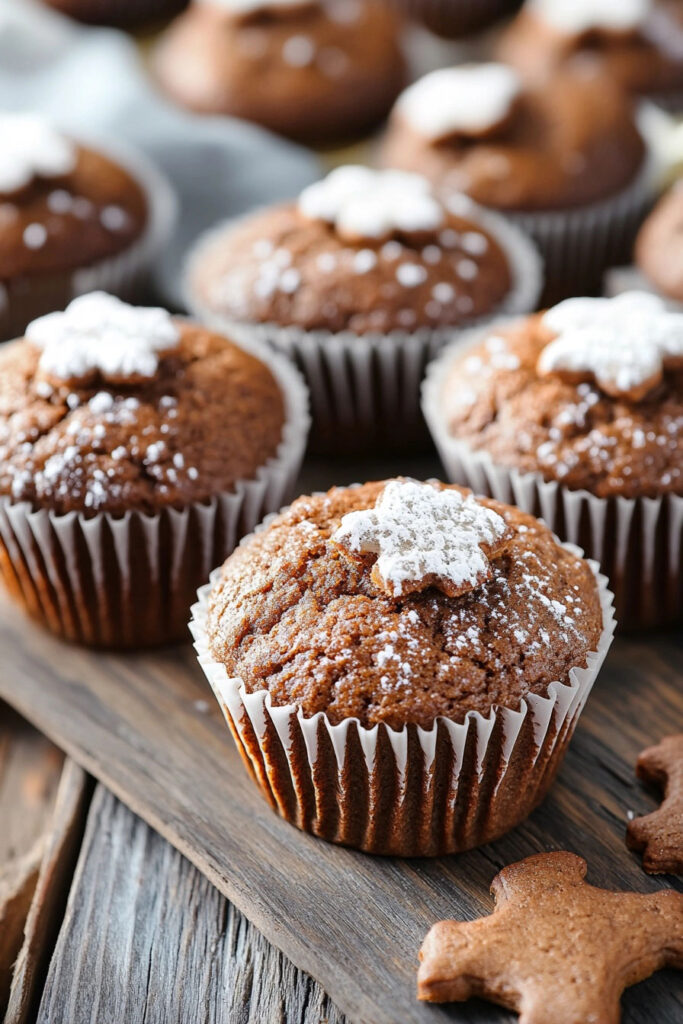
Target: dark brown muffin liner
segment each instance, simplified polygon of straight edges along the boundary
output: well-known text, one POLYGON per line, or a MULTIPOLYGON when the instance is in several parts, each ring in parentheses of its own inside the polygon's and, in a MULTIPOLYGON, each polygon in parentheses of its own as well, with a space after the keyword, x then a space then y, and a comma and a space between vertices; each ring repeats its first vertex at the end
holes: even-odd
MULTIPOLYGON (((429 441, 420 409, 420 386, 428 362, 461 332, 459 328, 427 329, 415 332, 399 331, 359 335, 349 331, 304 330, 280 325, 237 322, 207 307, 190 287, 192 268, 201 257, 204 248, 231 227, 230 221, 202 236, 189 256, 185 279, 186 304, 196 318, 247 343, 255 340, 287 355, 302 372, 310 392, 313 420, 310 450, 327 453, 367 451, 369 445, 378 450, 404 452, 411 449, 424 449, 429 441)), ((500 244, 507 255, 514 277, 510 293, 493 314, 472 323, 489 323, 498 317, 534 311, 542 289, 543 265, 535 248, 528 238, 503 217, 481 208, 462 197, 468 211, 500 244)))
POLYGON ((453 38, 475 32, 487 28, 499 19, 511 15, 520 8, 522 0, 391 0, 392 5, 411 19, 421 22, 436 34, 449 38, 453 38))
POLYGON ((207 631, 208 599, 221 570, 213 572, 210 583, 199 590, 190 625, 199 661, 219 703, 247 769, 263 791, 271 806, 293 825, 326 840, 381 855, 434 856, 462 851, 495 839, 523 820, 542 800, 553 781, 580 714, 612 640, 615 623, 607 580, 591 562, 599 590, 604 627, 597 649, 587 655, 586 667, 573 667, 565 680, 550 683, 545 695, 528 694, 515 708, 493 707, 487 717, 471 711, 461 724, 439 716, 428 730, 410 723, 397 731, 382 723, 368 729, 353 717, 334 726, 323 712, 307 719, 295 705, 273 706, 268 691, 247 692, 242 679, 229 677, 226 668, 212 657, 207 631))
MULTIPOLYGON (((114 160, 131 174, 144 191, 147 203, 147 222, 140 237, 122 251, 88 266, 74 268, 68 271, 27 276, 18 281, 0 282, 0 342, 22 335, 28 323, 40 316, 66 307, 73 298, 91 291, 102 290, 128 300, 134 299, 146 284, 148 271, 171 237, 177 217, 177 199, 166 177, 145 156, 106 142, 92 141, 93 147, 114 160)), ((78 140, 90 144, 89 140, 78 140)))
POLYGON ((166 508, 151 516, 134 510, 116 518, 105 511, 89 517, 75 510, 62 515, 26 503, 0 498, 0 577, 13 597, 35 620, 65 639, 91 646, 118 649, 146 647, 187 640, 187 617, 198 587, 209 573, 266 514, 279 508, 290 495, 303 458, 309 426, 307 393, 298 373, 283 359, 265 353, 286 399, 286 418, 281 441, 274 456, 249 479, 236 482, 234 490, 180 509, 166 508))
POLYGON ((584 490, 572 490, 556 481, 546 481, 540 472, 522 472, 512 467, 496 464, 488 452, 473 449, 469 444, 450 436, 441 401, 442 387, 454 359, 458 358, 464 347, 482 338, 481 330, 473 331, 457 346, 448 347, 429 368, 423 386, 422 409, 449 479, 502 502, 515 504, 524 511, 543 519, 552 531, 563 540, 580 546, 589 558, 595 559, 608 577, 615 596, 615 608, 620 628, 631 629, 667 625, 683 619, 683 495, 670 494, 657 497, 599 497, 584 490))

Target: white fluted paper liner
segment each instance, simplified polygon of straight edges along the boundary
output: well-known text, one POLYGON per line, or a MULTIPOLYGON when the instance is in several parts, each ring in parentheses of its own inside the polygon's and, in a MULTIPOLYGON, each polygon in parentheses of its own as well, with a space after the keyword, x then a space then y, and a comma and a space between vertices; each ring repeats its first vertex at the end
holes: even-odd
MULTIPOLYGON (((245 763, 275 810, 296 826, 332 842, 353 846, 370 853, 409 856, 432 856, 464 850, 496 838, 524 819, 545 795, 554 778, 574 728, 611 643, 615 625, 612 596, 595 562, 591 562, 600 597, 604 627, 596 650, 588 653, 585 667, 572 667, 566 681, 550 682, 546 695, 528 694, 515 708, 493 707, 488 717, 470 711, 461 724, 439 716, 429 730, 412 724, 396 731, 383 723, 367 729, 355 717, 333 725, 323 712, 307 718, 295 704, 276 707, 266 689, 248 693, 242 679, 229 676, 225 667, 212 657, 207 630, 209 594, 222 573, 218 568, 198 594, 190 625, 199 662, 219 703, 245 763)), ((581 550, 565 545, 579 556, 581 550)))
POLYGON ((617 195, 595 203, 558 211, 508 212, 509 219, 535 242, 544 260, 546 289, 543 297, 548 304, 571 295, 589 293, 599 286, 606 267, 622 261, 630 253, 637 231, 652 203, 658 172, 658 162, 644 125, 644 113, 641 108, 638 115, 638 123, 646 145, 646 154, 642 167, 632 182, 617 195))
POLYGON ((141 235, 122 251, 88 266, 73 268, 67 271, 28 276, 20 283, 13 283, 7 288, 0 284, 0 341, 20 336, 29 322, 39 316, 65 307, 75 297, 96 290, 102 290, 126 299, 134 298, 139 291, 154 260, 163 250, 173 232, 178 212, 176 196, 167 179, 155 165, 139 152, 108 142, 79 139, 78 141, 109 157, 130 173, 144 191, 147 209, 147 220, 141 235))
POLYGON ((422 406, 424 415, 449 479, 502 502, 515 504, 524 511, 543 519, 553 532, 563 540, 580 546, 588 557, 595 559, 609 578, 615 595, 616 613, 621 627, 634 628, 667 624, 679 620, 683 614, 683 496, 672 494, 659 497, 599 497, 585 490, 572 490, 557 481, 546 481, 540 472, 523 472, 513 467, 496 464, 488 452, 474 449, 466 442, 450 436, 442 400, 443 387, 454 361, 459 358, 465 346, 473 345, 486 335, 479 329, 469 333, 458 346, 450 346, 428 368, 422 391, 422 406))
POLYGON ((29 613, 49 629, 67 639, 97 647, 136 648, 181 641, 187 639, 187 615, 199 585, 265 515, 278 509, 291 495, 305 449, 310 422, 307 392, 298 372, 284 359, 258 350, 254 353, 267 361, 285 397, 285 422, 277 452, 251 478, 236 482, 234 490, 180 509, 168 508, 151 515, 132 510, 118 518, 105 511, 89 517, 75 510, 62 515, 24 503, 13 503, 7 498, 0 499, 0 578, 29 613))
MULTIPOLYGON (((301 369, 310 391, 314 426, 310 443, 319 450, 350 450, 357 446, 404 447, 424 434, 419 398, 421 380, 427 363, 460 332, 460 328, 363 334, 320 330, 304 331, 298 327, 238 322, 206 305, 190 286, 194 267, 199 264, 205 251, 240 222, 232 219, 202 236, 189 254, 184 287, 187 306, 195 317, 246 344, 255 339, 285 354, 301 369)), ((536 308, 544 282, 542 262, 533 242, 501 216, 482 209, 461 196, 462 215, 471 217, 493 236, 505 252, 513 275, 512 289, 502 304, 491 315, 471 323, 487 323, 498 317, 531 312, 536 308)))

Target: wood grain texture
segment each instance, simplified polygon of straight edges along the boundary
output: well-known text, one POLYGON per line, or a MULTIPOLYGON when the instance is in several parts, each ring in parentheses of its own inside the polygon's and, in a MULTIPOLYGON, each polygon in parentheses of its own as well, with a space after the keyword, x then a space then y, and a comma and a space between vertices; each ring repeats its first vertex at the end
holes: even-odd
POLYGON ((194 1024, 277 1024, 281 1022, 343 1024, 343 1019, 317 984, 299 971, 229 904, 190 863, 101 786, 95 792, 82 849, 63 924, 55 950, 37 1018, 38 1024, 85 1024, 94 1021, 194 1024))
MULTIPOLYGON (((417 950, 431 923, 443 917, 471 918, 491 910, 488 887, 494 873, 504 864, 539 850, 565 848, 587 856, 590 880, 607 887, 654 891, 670 881, 646 877, 623 841, 627 812, 644 813, 654 802, 636 781, 632 770, 639 750, 672 729, 681 716, 681 647, 672 636, 659 635, 653 643, 621 638, 615 645, 580 724, 559 781, 546 803, 522 826, 491 846, 459 856, 429 862, 377 859, 326 844, 295 830, 273 814, 245 773, 190 648, 136 655, 104 656, 61 644, 3 607, 0 632, 6 667, 0 678, 0 693, 66 749, 179 849, 282 951, 317 979, 350 1020, 379 1024, 407 1024, 447 1020, 496 1021, 508 1018, 490 1007, 438 1008, 417 1004, 414 995, 417 950)), ((674 1024, 681 1019, 683 1001, 679 976, 664 972, 626 994, 626 1024, 674 1024)))
POLYGON ((36 885, 45 842, 45 834, 52 811, 64 755, 51 743, 8 707, 0 703, 0 1016, 4 1013, 9 995, 15 961, 22 945, 25 924, 36 885))
POLYGON ((34 1019, 48 963, 60 926, 78 854, 91 787, 90 782, 84 772, 74 761, 67 759, 62 771, 53 814, 42 844, 43 852, 32 900, 23 931, 23 940, 14 968, 4 1024, 25 1024, 34 1019))

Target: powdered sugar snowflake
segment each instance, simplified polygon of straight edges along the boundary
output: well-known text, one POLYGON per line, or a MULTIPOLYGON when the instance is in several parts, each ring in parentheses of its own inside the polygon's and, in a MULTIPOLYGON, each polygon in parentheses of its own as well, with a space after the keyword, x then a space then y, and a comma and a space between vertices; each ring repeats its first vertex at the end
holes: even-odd
POLYGON ((151 378, 157 370, 159 353, 177 347, 180 332, 168 312, 160 308, 133 307, 103 292, 96 292, 74 299, 64 312, 51 313, 29 323, 25 339, 42 350, 38 369, 48 376, 68 381, 82 381, 97 373, 112 382, 151 378))
POLYGON ((659 298, 646 292, 628 292, 611 299, 569 299, 550 309, 543 317, 543 324, 558 336, 542 350, 536 367, 541 375, 556 373, 571 381, 594 380, 606 394, 638 402, 661 382, 665 369, 683 367, 683 314, 669 311, 659 298))
POLYGON ((70 173, 76 167, 77 151, 73 143, 58 132, 47 122, 38 116, 27 114, 5 113, 0 115, 0 192, 11 193, 28 185, 35 176, 56 177, 70 173))
POLYGON ((349 240, 384 238, 396 231, 409 232, 431 230, 440 226, 444 219, 444 208, 433 194, 429 182, 420 175, 395 170, 379 171, 361 166, 349 165, 335 169, 323 180, 304 189, 299 200, 299 209, 305 216, 334 224, 338 235, 349 240))
POLYGON ((345 515, 331 539, 348 555, 361 559, 368 554, 377 556, 371 577, 377 587, 394 598, 435 586, 452 598, 478 587, 492 575, 490 560, 502 552, 511 537, 511 530, 501 516, 478 501, 473 495, 450 489, 440 489, 432 484, 407 479, 389 481, 372 509, 354 511, 345 515))

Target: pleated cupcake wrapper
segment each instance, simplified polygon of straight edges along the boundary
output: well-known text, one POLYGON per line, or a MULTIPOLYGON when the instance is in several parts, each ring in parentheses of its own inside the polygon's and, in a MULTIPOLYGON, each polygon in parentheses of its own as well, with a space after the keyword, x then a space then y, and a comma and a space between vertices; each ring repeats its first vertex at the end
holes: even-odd
POLYGON ((423 412, 449 479, 502 502, 515 504, 524 511, 541 518, 562 540, 578 545, 601 565, 615 594, 616 614, 621 628, 640 628, 671 623, 683 617, 683 496, 672 494, 654 498, 599 497, 584 490, 571 489, 556 481, 546 481, 540 472, 523 472, 513 467, 496 464, 488 452, 474 449, 465 441, 454 438, 449 434, 441 399, 442 389, 454 360, 462 354, 463 348, 482 339, 484 332, 471 331, 458 347, 448 347, 429 368, 423 386, 423 412))
POLYGON ((511 14, 521 6, 521 0, 391 0, 394 7, 412 19, 422 22, 436 33, 448 37, 455 37, 477 31, 488 27, 497 20, 511 14))
MULTIPOLYGON (((237 221, 231 221, 209 232, 198 241, 189 257, 185 278, 185 292, 188 308, 199 319, 247 344, 254 339, 286 354, 301 369, 310 391, 314 426, 310 444, 319 450, 348 450, 373 444, 377 447, 407 447, 415 440, 427 440, 419 402, 420 386, 428 362, 461 332, 459 328, 363 334, 317 330, 305 331, 299 328, 236 321, 207 307, 189 286, 193 267, 200 261, 205 248, 237 221)), ((471 216, 495 237, 505 252, 514 276, 512 291, 493 315, 472 322, 489 324, 500 316, 518 315, 535 309, 542 288, 543 268, 538 252, 526 236, 503 218, 482 209, 463 197, 463 214, 471 216)))
MULTIPOLYGON (((643 130, 647 151, 643 166, 631 184, 617 195, 601 202, 560 211, 538 212, 508 212, 509 219, 536 243, 545 263, 545 281, 544 304, 550 304, 569 296, 593 291, 600 286, 606 267, 623 261, 630 256, 635 236, 652 202, 657 174, 657 162, 643 130)), ((643 120, 641 111, 638 124, 643 120)))
POLYGON ((207 631, 208 598, 221 573, 216 569, 209 584, 200 589, 190 625, 198 659, 220 705, 245 764, 275 810, 294 825, 327 840, 378 854, 433 856, 465 850, 496 838, 524 819, 543 798, 553 780, 579 716, 610 645, 615 627, 611 594, 595 563, 591 563, 599 590, 604 626, 597 650, 588 653, 586 667, 572 667, 565 681, 550 682, 546 695, 528 694, 516 708, 493 707, 488 717, 471 711, 461 724, 440 716, 429 730, 412 724, 395 731, 383 723, 368 729, 354 718, 333 725, 323 712, 307 719, 295 705, 273 706, 268 691, 247 692, 243 680, 231 676, 211 655, 207 631))
POLYGON ((39 316, 64 308, 74 297, 96 290, 102 290, 126 299, 135 298, 143 287, 148 272, 155 258, 162 252, 174 229, 178 211, 177 199, 166 177, 143 155, 107 142, 78 139, 85 144, 110 157, 130 173, 144 191, 147 205, 147 222, 140 237, 119 253, 84 267, 74 268, 65 272, 28 275, 19 282, 9 282, 7 287, 0 282, 0 340, 7 340, 23 334, 28 323, 39 316))
POLYGON ((290 496, 303 457, 309 426, 307 393, 298 373, 286 360, 265 353, 286 399, 286 421, 276 454, 249 479, 236 482, 234 490, 178 510, 168 507, 151 516, 133 510, 117 518, 105 511, 89 517, 78 511, 61 514, 0 498, 0 577, 18 602, 47 628, 67 639, 94 646, 117 648, 145 647, 187 639, 187 617, 197 589, 209 573, 266 514, 279 508, 290 496))

